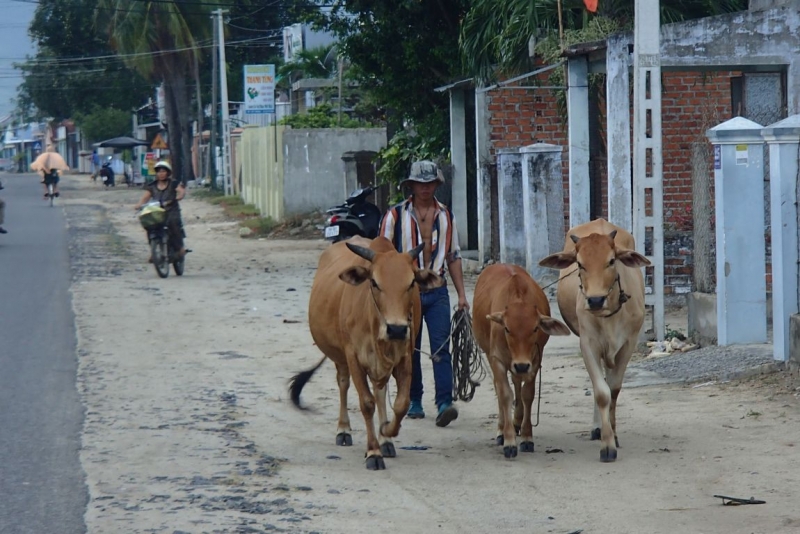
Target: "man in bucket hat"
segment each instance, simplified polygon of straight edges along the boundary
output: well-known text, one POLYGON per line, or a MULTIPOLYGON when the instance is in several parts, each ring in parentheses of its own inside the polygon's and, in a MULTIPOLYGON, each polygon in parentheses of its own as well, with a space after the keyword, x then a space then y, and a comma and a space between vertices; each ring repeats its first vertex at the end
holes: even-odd
MULTIPOLYGON (((436 188, 445 181, 435 162, 429 161, 416 161, 412 165, 409 177, 401 182, 400 187, 409 186, 412 194, 407 200, 391 208, 383 217, 380 234, 392 241, 399 252, 407 252, 424 242, 423 252, 417 260, 419 267, 432 269, 444 278, 448 270, 457 293, 459 309, 469 308, 464 288, 459 242, 454 217, 449 208, 437 200, 434 195, 436 188)), ((453 381, 452 360, 449 348, 450 318, 450 300, 446 283, 442 287, 421 293, 422 315, 428 332, 432 355, 435 386, 435 401, 437 408, 436 426, 445 427, 459 416, 452 399, 453 381)), ((407 417, 413 419, 425 418, 422 402, 423 389, 420 357, 421 329, 416 340, 412 363, 411 402, 407 417)))

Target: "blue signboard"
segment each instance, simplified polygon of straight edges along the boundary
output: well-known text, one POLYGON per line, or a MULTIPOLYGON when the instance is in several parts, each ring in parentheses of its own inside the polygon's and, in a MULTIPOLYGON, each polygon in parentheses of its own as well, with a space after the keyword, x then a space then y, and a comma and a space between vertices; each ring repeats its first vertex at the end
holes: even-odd
POLYGON ((33 149, 36 151, 40 151, 42 150, 42 146, 40 141, 36 141, 33 146, 33 149))

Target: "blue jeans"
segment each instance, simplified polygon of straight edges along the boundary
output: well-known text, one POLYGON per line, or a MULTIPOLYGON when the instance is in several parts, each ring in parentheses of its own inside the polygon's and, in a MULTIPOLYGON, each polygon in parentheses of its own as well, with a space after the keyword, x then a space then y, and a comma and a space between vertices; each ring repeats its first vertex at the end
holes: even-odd
MULTIPOLYGON (((452 360, 449 346, 450 324, 450 301, 447 286, 430 291, 421 293, 422 320, 426 324, 429 335, 429 340, 432 353, 440 349, 434 356, 433 365, 435 388, 435 402, 437 407, 444 403, 451 403, 453 386, 452 360)), ((421 327, 415 342, 415 349, 412 360, 412 376, 410 392, 410 400, 421 402, 423 393, 423 387, 420 350, 422 334, 421 327)))

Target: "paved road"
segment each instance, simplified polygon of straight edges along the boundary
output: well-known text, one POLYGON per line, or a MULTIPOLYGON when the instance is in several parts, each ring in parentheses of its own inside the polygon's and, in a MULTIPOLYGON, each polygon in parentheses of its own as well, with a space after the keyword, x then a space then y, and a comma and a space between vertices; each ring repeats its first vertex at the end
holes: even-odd
POLYGON ((0 193, 7 203, 5 227, 10 233, 0 236, 0 534, 85 533, 83 517, 88 495, 79 461, 80 437, 83 413, 76 387, 77 364, 75 331, 69 291, 70 272, 66 226, 62 208, 52 208, 41 199, 41 190, 35 175, 0 175, 4 188, 0 193))

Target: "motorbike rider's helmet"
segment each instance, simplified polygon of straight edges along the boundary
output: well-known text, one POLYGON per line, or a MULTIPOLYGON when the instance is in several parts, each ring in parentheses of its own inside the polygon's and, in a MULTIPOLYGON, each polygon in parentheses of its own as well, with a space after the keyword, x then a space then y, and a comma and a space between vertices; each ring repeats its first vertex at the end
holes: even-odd
POLYGON ((157 173, 159 169, 165 169, 171 176, 172 172, 172 168, 170 164, 166 161, 161 161, 157 162, 154 167, 154 169, 157 173))

